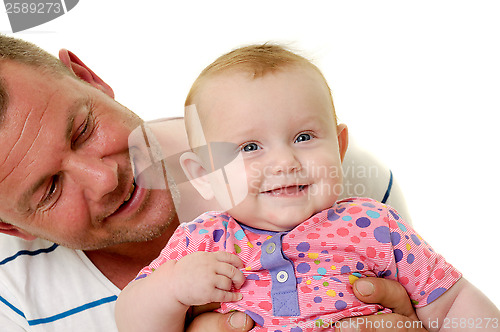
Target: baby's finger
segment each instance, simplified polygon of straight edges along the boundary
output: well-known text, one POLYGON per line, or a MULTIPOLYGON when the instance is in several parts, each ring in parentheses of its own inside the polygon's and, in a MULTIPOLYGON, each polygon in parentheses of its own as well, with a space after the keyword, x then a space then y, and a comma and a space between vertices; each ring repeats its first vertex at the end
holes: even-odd
POLYGON ((214 282, 215 288, 226 291, 230 291, 232 287, 232 280, 225 276, 221 275, 217 275, 217 276, 214 282))
POLYGON ((237 256, 233 254, 227 252, 221 251, 219 251, 215 253, 218 261, 227 263, 232 265, 236 267, 237 268, 243 268, 244 264, 241 259, 237 256))
POLYGON ((242 299, 242 294, 237 292, 231 292, 218 289, 214 289, 214 300, 218 302, 231 302, 238 301, 242 299))
POLYGON ((245 281, 245 277, 241 271, 234 266, 230 264, 226 263, 221 263, 216 266, 215 272, 219 275, 224 276, 232 280, 232 282, 234 285, 236 289, 242 288, 241 287, 245 281))

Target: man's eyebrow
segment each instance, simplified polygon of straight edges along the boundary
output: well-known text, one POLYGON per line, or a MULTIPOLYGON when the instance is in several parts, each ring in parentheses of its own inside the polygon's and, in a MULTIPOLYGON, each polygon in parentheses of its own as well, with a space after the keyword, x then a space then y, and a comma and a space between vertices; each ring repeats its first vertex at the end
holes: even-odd
MULTIPOLYGON (((47 179, 54 175, 53 173, 43 175, 40 179, 39 179, 24 192, 21 197, 17 204, 17 211, 32 211, 29 203, 31 198, 38 189, 45 183, 46 183, 47 179)), ((87 98, 81 98, 76 100, 68 107, 67 112, 66 125, 65 134, 64 138, 66 142, 70 142, 72 136, 74 123, 76 117, 81 106, 86 104, 89 102, 87 98)))

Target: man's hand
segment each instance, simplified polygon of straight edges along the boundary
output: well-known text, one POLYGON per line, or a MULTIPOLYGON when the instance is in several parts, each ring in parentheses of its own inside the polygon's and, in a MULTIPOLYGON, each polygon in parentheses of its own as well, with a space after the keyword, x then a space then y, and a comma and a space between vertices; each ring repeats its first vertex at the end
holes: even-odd
MULTIPOLYGON (((197 316, 195 318, 191 323, 186 330, 188 332, 246 332, 253 328, 254 324, 253 320, 250 317, 243 313, 235 310, 234 312, 223 314, 215 312, 207 312, 197 316)), ((213 310, 218 308, 219 304, 215 303, 211 309, 205 306, 204 310, 213 310)))
POLYGON ((340 325, 342 332, 347 331, 377 332, 388 331, 408 331, 419 332, 426 331, 415 312, 405 289, 397 282, 392 280, 380 278, 363 278, 357 280, 353 285, 353 290, 357 298, 362 301, 368 303, 378 303, 393 310, 393 313, 367 316, 342 320, 340 325), (352 324, 356 322, 362 322, 362 324, 352 324), (355 320, 351 324, 351 320, 355 320))

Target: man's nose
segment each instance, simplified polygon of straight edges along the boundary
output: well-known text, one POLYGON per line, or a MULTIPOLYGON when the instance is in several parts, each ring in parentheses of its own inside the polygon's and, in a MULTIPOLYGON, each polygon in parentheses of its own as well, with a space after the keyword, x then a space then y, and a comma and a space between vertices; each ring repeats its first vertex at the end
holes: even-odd
POLYGON ((67 172, 72 179, 81 186, 84 193, 87 198, 94 201, 99 201, 102 197, 116 189, 118 185, 118 164, 114 159, 107 157, 102 158, 76 155, 74 155, 67 159, 65 167, 67 172))
POLYGON ((272 158, 271 164, 272 170, 274 175, 286 174, 296 172, 301 170, 302 166, 293 148, 289 147, 282 147, 271 152, 271 160, 272 158))

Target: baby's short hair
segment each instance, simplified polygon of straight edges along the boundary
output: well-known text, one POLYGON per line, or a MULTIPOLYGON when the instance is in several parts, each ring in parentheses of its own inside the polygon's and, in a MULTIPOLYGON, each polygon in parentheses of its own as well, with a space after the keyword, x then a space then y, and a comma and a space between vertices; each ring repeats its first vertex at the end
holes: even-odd
POLYGON ((318 73, 323 80, 328 89, 334 114, 335 115, 331 91, 325 78, 319 69, 309 60, 287 49, 283 46, 276 44, 267 43, 263 44, 245 46, 236 49, 219 57, 202 71, 191 87, 185 102, 185 107, 194 104, 194 98, 203 84, 203 82, 213 76, 233 70, 238 70, 249 73, 251 77, 256 78, 264 76, 264 75, 296 66, 308 68, 312 69, 318 73))
POLYGON ((203 143, 196 141, 194 132, 203 132, 203 129, 196 126, 201 125, 199 115, 194 116, 192 112, 198 112, 197 107, 192 107, 195 103, 196 96, 199 92, 206 81, 218 75, 234 71, 238 71, 248 73, 250 78, 258 78, 279 71, 283 71, 292 68, 308 68, 318 73, 327 88, 335 123, 337 122, 331 91, 325 78, 319 69, 310 61, 304 57, 293 52, 280 45, 275 44, 265 43, 266 44, 252 45, 238 48, 219 57, 202 71, 191 87, 185 102, 185 120, 189 143, 192 149, 203 143))

